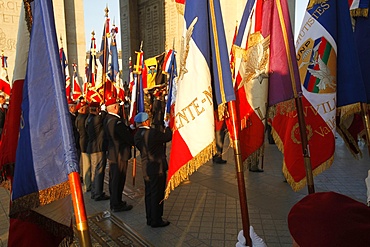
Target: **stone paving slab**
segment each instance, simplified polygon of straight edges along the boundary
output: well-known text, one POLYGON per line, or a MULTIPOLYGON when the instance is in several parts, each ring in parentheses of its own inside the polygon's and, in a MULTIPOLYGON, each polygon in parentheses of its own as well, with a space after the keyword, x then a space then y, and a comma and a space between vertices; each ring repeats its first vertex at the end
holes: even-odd
MULTIPOLYGON (((172 223, 166 228, 152 228, 146 225, 144 200, 143 195, 144 187, 141 175, 140 159, 137 160, 137 174, 135 187, 133 186, 130 167, 124 193, 128 202, 135 207, 129 212, 111 213, 154 246, 164 247, 183 246, 234 246, 237 241, 237 235, 242 226, 240 207, 235 171, 233 151, 227 148, 226 143, 224 156, 229 162, 225 165, 213 164, 209 162, 205 164, 196 172, 190 176, 188 183, 184 183, 174 190, 164 204, 164 217, 172 223)), ((282 173, 282 154, 277 150, 276 146, 267 144, 265 149, 264 166, 264 173, 257 173, 245 172, 245 179, 250 223, 254 226, 256 233, 263 238, 269 247, 283 247, 291 246, 292 242, 287 225, 287 216, 291 207, 308 193, 306 188, 298 192, 293 192, 289 185, 285 183, 282 173)), ((333 166, 314 178, 315 192, 328 191, 333 191, 344 194, 364 203, 366 202, 366 186, 364 181, 370 168, 369 155, 365 146, 362 145, 363 159, 355 160, 346 148, 342 140, 338 138, 336 142, 336 149, 333 166)), ((0 238, 6 247, 8 220, 7 215, 9 195, 1 187, 0 192, 0 238)), ((109 209, 109 201, 102 201, 96 202, 90 199, 90 194, 86 193, 84 199, 87 212, 89 216, 109 209)))

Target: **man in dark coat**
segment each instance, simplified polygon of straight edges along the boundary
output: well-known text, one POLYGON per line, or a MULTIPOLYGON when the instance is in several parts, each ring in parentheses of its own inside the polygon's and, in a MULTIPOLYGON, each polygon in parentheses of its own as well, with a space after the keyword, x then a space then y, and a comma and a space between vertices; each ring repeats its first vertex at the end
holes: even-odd
POLYGON ((90 157, 91 167, 91 198, 97 201, 104 200, 108 200, 110 197, 104 193, 103 189, 106 164, 106 144, 104 141, 104 131, 103 122, 107 113, 104 108, 101 112, 100 103, 96 102, 91 102, 89 105, 89 115, 86 124, 88 136, 88 140, 87 151, 90 157))
POLYGON ((88 106, 86 102, 80 102, 77 106, 78 114, 76 118, 75 123, 77 130, 79 134, 79 143, 81 151, 80 162, 80 175, 82 176, 83 184, 83 192, 87 192, 91 190, 91 167, 89 155, 88 156, 87 151, 88 137, 86 127, 86 120, 88 116, 88 106))
POLYGON ((110 202, 110 207, 113 212, 127 211, 132 209, 132 205, 128 205, 125 201, 122 201, 122 195, 126 179, 126 174, 128 165, 128 161, 131 157, 131 149, 134 144, 130 128, 125 124, 119 113, 121 107, 115 98, 111 98, 106 103, 108 113, 104 121, 104 127, 105 137, 108 143, 107 154, 107 158, 109 165, 109 180, 110 202))
POLYGON ((165 147, 164 149, 165 143, 171 141, 172 137, 172 133, 171 129, 165 126, 164 132, 158 130, 154 128, 150 128, 150 123, 147 113, 142 112, 136 115, 135 121, 138 126, 138 129, 134 137, 135 145, 140 152, 143 174, 145 185, 145 202, 147 225, 154 227, 164 227, 170 224, 168 221, 162 219, 163 213, 163 203, 166 179, 166 172, 168 168, 168 164, 166 158, 165 147))

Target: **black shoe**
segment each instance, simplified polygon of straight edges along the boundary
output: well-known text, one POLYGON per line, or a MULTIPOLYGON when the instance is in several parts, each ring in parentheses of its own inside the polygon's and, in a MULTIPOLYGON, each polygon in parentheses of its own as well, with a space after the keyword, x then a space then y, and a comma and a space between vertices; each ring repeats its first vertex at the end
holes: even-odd
POLYGON ((249 171, 252 172, 264 172, 264 170, 257 168, 258 169, 253 169, 253 170, 249 168, 249 171))
POLYGON ((227 161, 222 159, 223 158, 219 156, 215 156, 214 158, 213 156, 213 162, 219 164, 223 164, 227 163, 227 161))
POLYGON ((163 220, 165 221, 161 220, 163 221, 157 224, 152 224, 151 227, 154 228, 165 227, 169 225, 171 223, 169 221, 163 220))
POLYGON ((134 207, 131 205, 121 205, 118 207, 113 207, 112 210, 114 212, 128 211, 132 209, 134 207))
POLYGON ((100 196, 96 198, 95 197, 95 201, 101 201, 110 199, 110 196, 109 196, 104 193, 105 194, 103 194, 100 196))
POLYGON ((149 226, 151 225, 151 221, 149 220, 148 219, 146 224, 149 226))

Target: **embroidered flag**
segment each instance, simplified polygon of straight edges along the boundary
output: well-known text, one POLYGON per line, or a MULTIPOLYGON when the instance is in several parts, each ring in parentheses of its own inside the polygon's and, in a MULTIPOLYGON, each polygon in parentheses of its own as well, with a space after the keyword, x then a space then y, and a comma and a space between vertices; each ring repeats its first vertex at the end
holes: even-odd
POLYGON ((23 88, 23 96, 21 105, 22 113, 15 163, 14 178, 12 185, 12 194, 9 214, 11 218, 23 220, 25 216, 28 221, 21 227, 10 226, 9 235, 9 245, 29 246, 31 238, 26 237, 20 232, 33 231, 28 226, 30 222, 36 224, 46 232, 51 232, 53 236, 53 242, 44 241, 46 236, 38 234, 32 238, 39 241, 31 242, 38 246, 56 246, 65 238, 72 242, 73 231, 71 227, 72 209, 68 176, 71 172, 78 172, 78 166, 77 157, 67 103, 65 99, 65 80, 63 76, 59 58, 52 3, 47 0, 38 0, 31 3, 33 17, 26 20, 33 20, 29 49, 26 75, 23 88))
MULTIPOLYGON (((322 172, 331 166, 334 154, 337 107, 341 107, 342 116, 352 114, 360 109, 358 102, 367 98, 361 93, 353 99, 354 87, 364 90, 356 81, 362 83, 362 79, 355 75, 358 70, 355 57, 356 53, 354 49, 351 24, 349 13, 348 2, 344 1, 329 1, 319 4, 310 2, 307 8, 297 40, 296 49, 303 95, 303 105, 308 139, 309 143, 312 169, 314 176, 322 172), (319 148, 325 145, 325 149, 319 148)), ((273 126, 280 135, 281 139, 284 143, 284 159, 283 172, 288 182, 296 192, 306 185, 306 174, 302 156, 297 156, 302 150, 299 135, 296 111, 290 104, 280 105, 280 112, 273 121, 285 119, 278 125, 273 122, 273 126)))
POLYGON ((246 161, 248 157, 255 153, 258 154, 263 144, 268 96, 268 77, 270 48, 270 38, 268 30, 263 30, 263 25, 267 26, 268 21, 262 22, 263 11, 269 12, 269 4, 263 5, 263 1, 257 0, 248 0, 239 26, 239 30, 235 40, 233 48, 235 55, 235 62, 237 73, 235 82, 236 100, 236 111, 240 124, 239 128, 240 132, 239 136, 241 145, 241 150, 242 162, 246 161))
POLYGON ((77 64, 75 63, 72 64, 73 70, 73 86, 72 95, 73 101, 77 101, 82 94, 81 88, 78 79, 77 68, 77 64))
POLYGON ((165 194, 165 198, 169 197, 169 193, 185 179, 213 156, 215 150, 214 131, 214 119, 213 90, 215 90, 217 103, 221 105, 232 99, 234 95, 227 93, 229 89, 227 81, 231 83, 231 72, 229 69, 225 71, 220 71, 221 66, 224 68, 229 68, 229 62, 225 36, 223 29, 223 23, 220 8, 219 1, 203 1, 187 0, 185 5, 183 44, 181 58, 181 64, 184 65, 180 68, 177 84, 177 91, 175 109, 175 125, 173 135, 172 144, 169 162, 169 169, 165 194), (218 85, 212 89, 211 79, 218 85))
POLYGON ((10 95, 11 87, 9 81, 7 67, 8 69, 7 61, 7 57, 6 57, 3 52, 0 57, 1 61, 0 74, 0 91, 4 92, 6 94, 5 96, 7 99, 10 95))

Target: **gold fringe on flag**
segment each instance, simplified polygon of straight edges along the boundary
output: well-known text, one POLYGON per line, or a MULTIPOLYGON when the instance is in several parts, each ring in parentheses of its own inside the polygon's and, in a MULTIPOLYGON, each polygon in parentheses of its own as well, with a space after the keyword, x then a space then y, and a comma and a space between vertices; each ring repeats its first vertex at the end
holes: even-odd
POLYGON ((11 216, 20 212, 28 210, 32 208, 35 208, 49 204, 54 201, 67 197, 71 194, 69 180, 49 188, 32 193, 17 199, 12 202, 12 206, 9 214, 11 216))
MULTIPOLYGON (((306 186, 307 182, 307 177, 304 178, 300 181, 296 182, 291 175, 288 170, 286 166, 285 162, 283 162, 283 173, 287 181, 287 182, 295 192, 296 192, 302 189, 306 186)), ((324 171, 331 167, 332 164, 334 159, 334 155, 333 155, 326 161, 321 164, 312 171, 314 177, 318 175, 324 171)))
POLYGON ((368 10, 369 12, 368 8, 356 8, 358 9, 354 9, 350 10, 351 16, 354 17, 368 17, 368 10))
MULTIPOLYGON (((287 169, 285 161, 283 161, 283 166, 282 171, 287 181, 287 182, 295 192, 299 191, 307 185, 307 179, 306 177, 304 178, 300 181, 296 182, 291 175, 287 169)), ((334 159, 334 155, 333 155, 326 161, 321 164, 312 171, 313 175, 314 176, 315 176, 321 173, 327 169, 332 165, 334 159)), ((284 145, 280 137, 273 127, 272 127, 271 132, 271 133, 275 141, 275 143, 278 148, 282 153, 284 156, 284 145)), ((304 166, 303 162, 301 166, 304 166)))
POLYGON ((171 191, 175 189, 178 186, 185 180, 194 172, 201 166, 212 158, 214 154, 216 149, 216 144, 214 140, 211 144, 210 144, 205 148, 203 150, 187 163, 180 168, 171 178, 168 182, 165 192, 165 198, 163 199, 167 199, 171 191))
POLYGON ((337 114, 339 113, 341 123, 351 115, 356 113, 360 113, 361 111, 361 103, 358 102, 353 104, 340 107, 337 107, 337 114))

